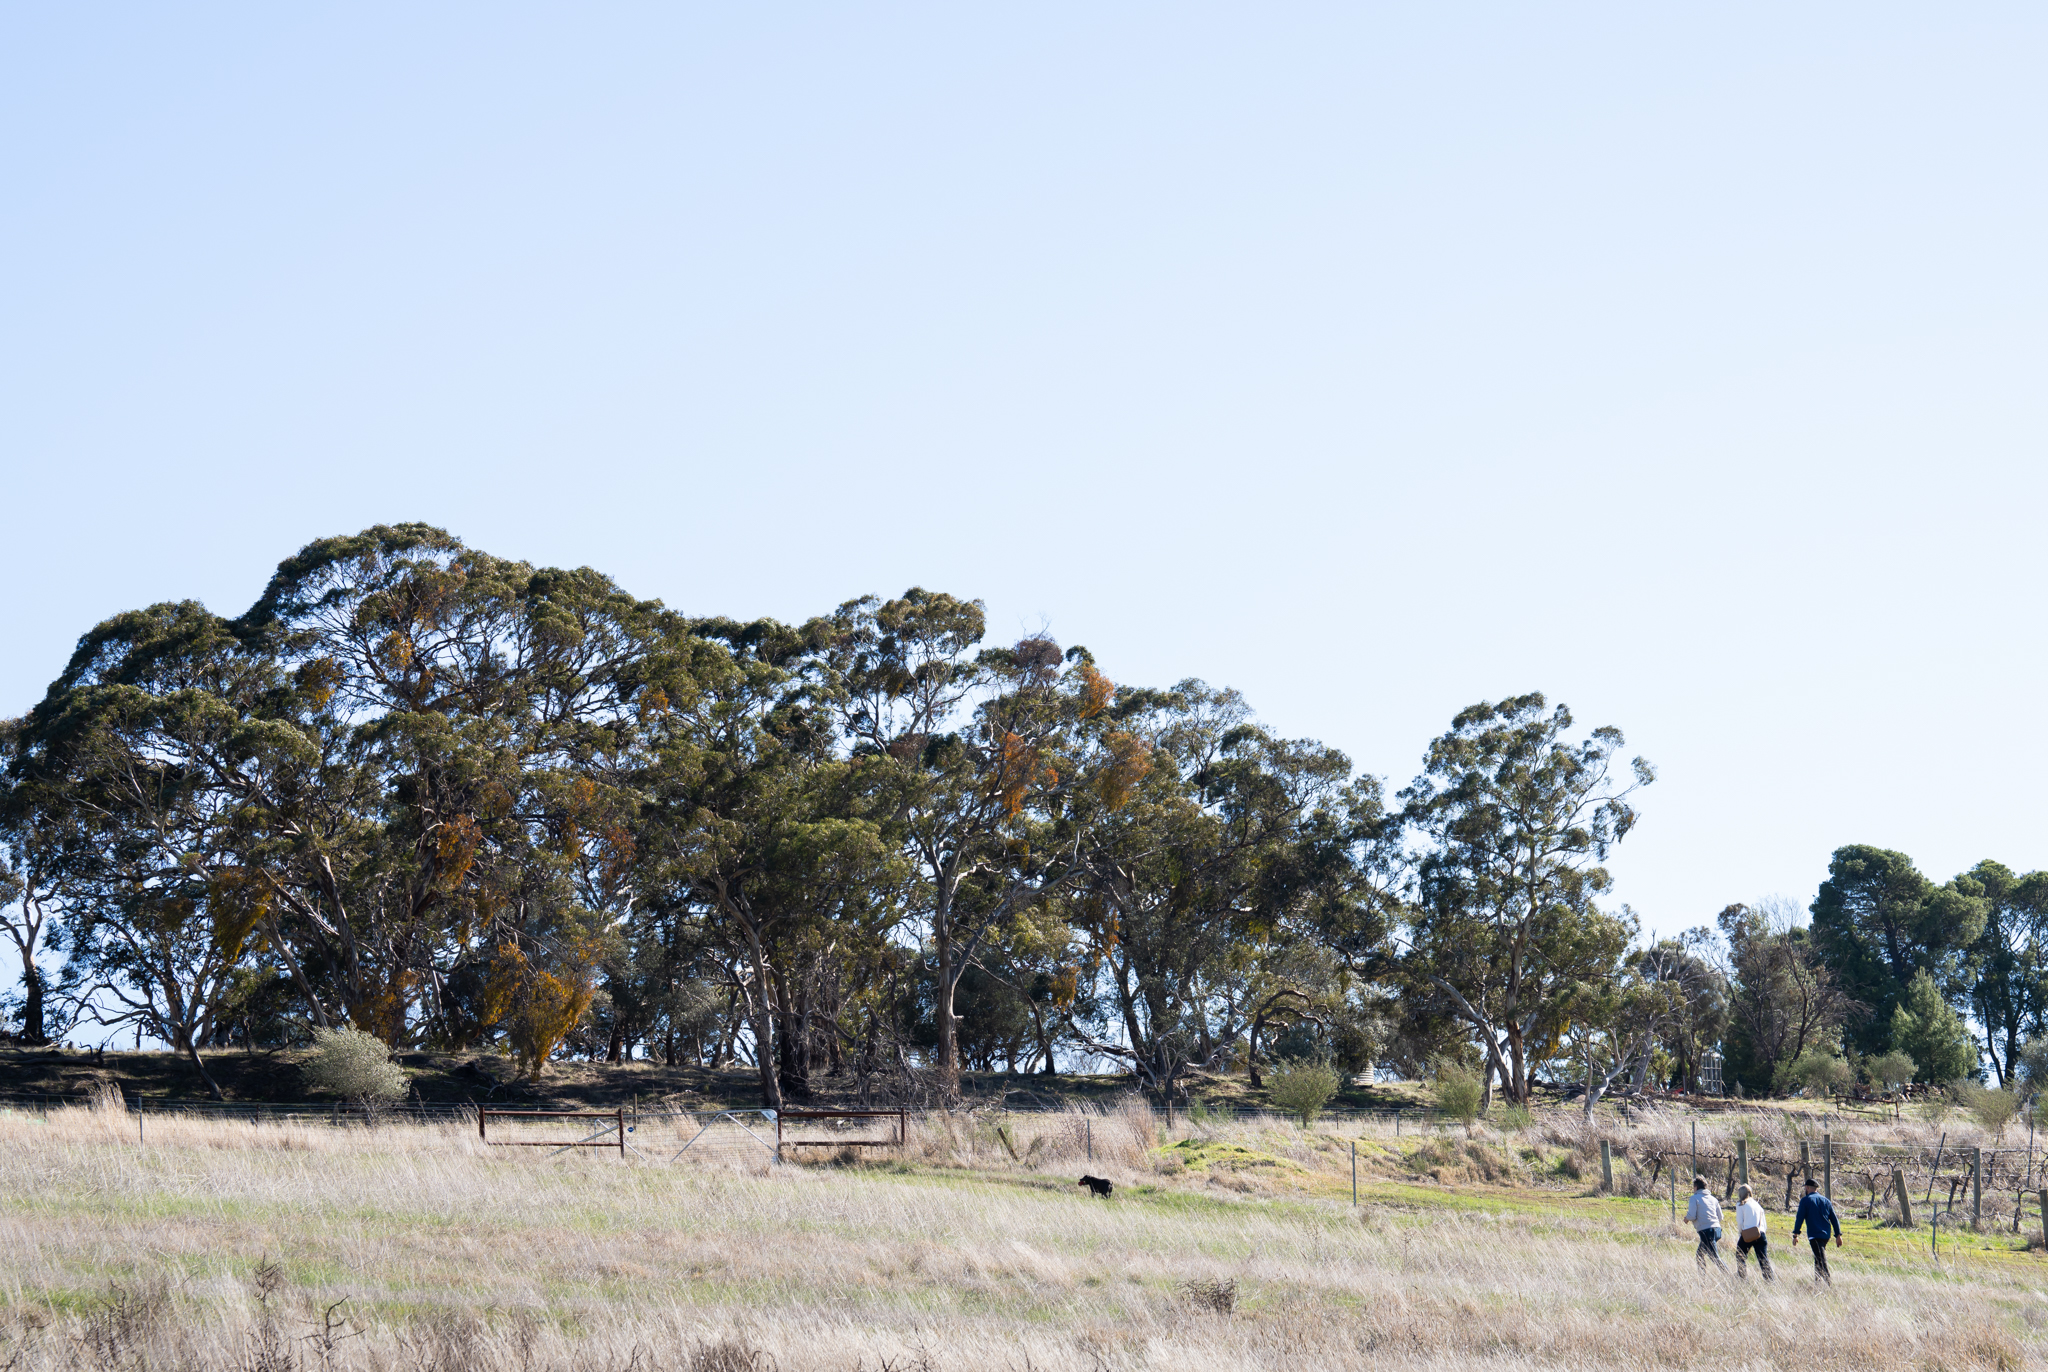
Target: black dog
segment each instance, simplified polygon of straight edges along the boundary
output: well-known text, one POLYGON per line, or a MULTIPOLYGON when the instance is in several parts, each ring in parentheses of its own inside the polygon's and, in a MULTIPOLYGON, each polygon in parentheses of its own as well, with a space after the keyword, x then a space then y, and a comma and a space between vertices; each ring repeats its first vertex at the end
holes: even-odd
POLYGON ((1108 1180, 1092 1176, 1082 1176, 1077 1184, 1090 1188, 1092 1195, 1105 1200, 1109 1199, 1113 1190, 1113 1184, 1108 1180))

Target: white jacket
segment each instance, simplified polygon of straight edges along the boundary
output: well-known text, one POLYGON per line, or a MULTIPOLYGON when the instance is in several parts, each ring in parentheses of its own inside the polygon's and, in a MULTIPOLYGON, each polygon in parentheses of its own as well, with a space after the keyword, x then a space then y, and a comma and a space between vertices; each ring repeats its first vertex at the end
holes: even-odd
POLYGON ((1767 1225, 1764 1211, 1759 1203, 1753 1198, 1737 1204, 1736 1223, 1739 1235, 1742 1230, 1755 1229, 1761 1234, 1767 1232, 1767 1225))
POLYGON ((1707 1190, 1696 1190, 1689 1201, 1687 1213, 1688 1222, 1698 1231, 1721 1228, 1722 1222, 1720 1202, 1707 1190))

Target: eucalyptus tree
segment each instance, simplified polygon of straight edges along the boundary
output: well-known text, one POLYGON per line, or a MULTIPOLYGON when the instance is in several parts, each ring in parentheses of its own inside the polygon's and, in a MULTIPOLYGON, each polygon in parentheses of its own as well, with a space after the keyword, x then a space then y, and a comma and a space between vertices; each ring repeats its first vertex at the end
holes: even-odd
POLYGON ((2019 875, 1998 862, 1982 861, 1956 881, 1959 886, 1968 881, 1984 902, 1985 924, 1970 958, 1977 969, 1970 990, 1970 1008, 1984 1035, 1984 1051, 2001 1086, 2010 1084, 2017 1074, 2024 1043, 2048 1030, 2048 871, 2019 875))
POLYGON ((932 965, 934 1026, 939 1074, 950 1083, 960 1072, 956 994, 961 980, 989 940, 1027 910, 1063 888, 1081 868, 1080 835, 1070 801, 1100 772, 1082 759, 1077 727, 1106 709, 1114 689, 1079 649, 1066 672, 1060 647, 1044 636, 1027 637, 1010 648, 978 649, 986 628, 982 604, 915 588, 894 600, 853 600, 817 626, 826 644, 823 660, 834 684, 840 724, 857 759, 870 760, 892 802, 889 825, 911 866, 919 930, 932 965))
POLYGON ((1726 975, 1712 962, 1713 931, 1700 927, 1673 938, 1661 939, 1625 958, 1625 973, 1668 992, 1667 1002, 1656 1023, 1654 1036, 1643 1041, 1632 1084, 1639 1091, 1647 1082, 1652 1047, 1661 1045, 1672 1059, 1676 1073, 1688 1091, 1700 1090, 1700 1067, 1706 1052, 1723 1043, 1730 1019, 1730 989, 1726 975))
MULTIPOLYGON (((273 708, 298 745, 248 780, 245 810, 261 841, 259 869, 273 894, 270 931, 317 1024, 349 1020, 395 1043, 419 1036, 457 1047, 500 1029, 511 1032, 532 1066, 583 1012, 608 928, 627 913, 636 796, 630 789, 641 720, 668 699, 649 679, 664 665, 656 646, 676 616, 628 596, 596 572, 543 569, 495 558, 427 525, 401 525, 315 542, 284 563, 236 631, 279 663, 290 684, 273 708)), ((688 674, 665 671, 668 692, 688 674)))
MULTIPOLYGON (((49 1041, 48 984, 38 960, 57 900, 55 836, 31 805, 18 804, 12 788, 0 777, 0 927, 14 947, 22 967, 21 1042, 39 1046, 49 1041)), ((0 763, 14 756, 22 731, 22 720, 0 721, 0 763)))
POLYGON ((1724 1040, 1724 1081, 1754 1091, 1769 1091, 1783 1085, 1789 1066, 1816 1049, 1833 1055, 1841 1048, 1845 1028, 1868 1011, 1846 992, 1790 903, 1767 901, 1756 906, 1730 905, 1716 917, 1725 955, 1722 971, 1729 988, 1728 1028, 1724 1040))
POLYGON ((29 835, 40 878, 62 894, 61 915, 51 945, 67 954, 62 989, 102 1025, 135 1024, 188 1056, 216 1096, 220 1094, 198 1053, 212 1032, 266 909, 267 893, 250 863, 248 837, 235 790, 221 783, 270 745, 262 704, 279 687, 275 663, 247 650, 230 625, 191 601, 117 616, 87 634, 47 696, 15 730, 7 799, 9 828, 29 835))
POLYGON ((1582 987, 1612 978, 1630 937, 1626 922, 1601 910, 1595 899, 1612 885, 1602 862, 1637 821, 1629 796, 1655 779, 1650 765, 1639 757, 1617 778, 1613 761, 1625 740, 1610 726, 1572 743, 1570 711, 1533 694, 1464 709, 1426 752, 1423 774, 1401 793, 1405 818, 1423 843, 1401 970, 1408 980, 1434 988, 1479 1042, 1489 1072, 1517 1103, 1529 1100, 1532 1065, 1554 1054, 1570 1019, 1571 1003, 1582 987))
POLYGON ((884 938, 899 915, 893 895, 902 862, 866 809, 881 782, 870 759, 844 759, 838 751, 810 637, 780 624, 707 621, 687 631, 712 649, 695 664, 693 698, 648 721, 652 764, 641 782, 650 802, 642 817, 644 900, 655 912, 695 913, 711 943, 725 952, 730 981, 748 1023, 764 1102, 770 1109, 807 1096, 814 1016, 847 954, 884 938))
POLYGON ((1106 752, 1130 758, 1113 806, 1103 794, 1080 802, 1097 810, 1087 828, 1086 870, 1073 886, 1068 923, 1080 934, 1108 990, 1104 1005, 1117 1015, 1116 1035, 1089 1034, 1077 1021, 1073 1030, 1094 1053, 1125 1060, 1146 1083, 1164 1091, 1187 1067, 1210 1062, 1241 1042, 1255 1060, 1260 1035, 1278 1025, 1329 1017, 1337 980, 1327 959, 1313 953, 1318 902, 1340 872, 1308 848, 1307 823, 1339 794, 1350 768, 1343 755, 1313 742, 1281 740, 1257 726, 1239 694, 1189 679, 1169 691, 1131 692, 1103 716, 1106 752), (1143 754, 1122 740, 1145 741, 1143 754))

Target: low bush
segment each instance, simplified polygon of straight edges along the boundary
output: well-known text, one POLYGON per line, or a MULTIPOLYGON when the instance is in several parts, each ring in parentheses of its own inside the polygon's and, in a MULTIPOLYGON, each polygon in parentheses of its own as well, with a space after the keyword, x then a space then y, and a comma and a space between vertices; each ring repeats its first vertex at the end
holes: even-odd
POLYGON ((361 1104, 392 1101, 403 1098, 410 1087, 404 1070, 390 1060, 390 1049, 378 1036, 352 1028, 314 1030, 315 1046, 313 1057, 301 1068, 310 1086, 361 1104))
POLYGON ((1309 1127, 1340 1088, 1341 1078, 1334 1068, 1324 1063, 1298 1061, 1283 1064, 1269 1076, 1272 1098, 1285 1112, 1299 1117, 1304 1128, 1309 1127))
POLYGON ((1446 1114, 1468 1125, 1477 1119, 1483 1097, 1483 1085, 1476 1071, 1453 1059, 1439 1059, 1434 1068, 1434 1091, 1437 1108, 1446 1114))

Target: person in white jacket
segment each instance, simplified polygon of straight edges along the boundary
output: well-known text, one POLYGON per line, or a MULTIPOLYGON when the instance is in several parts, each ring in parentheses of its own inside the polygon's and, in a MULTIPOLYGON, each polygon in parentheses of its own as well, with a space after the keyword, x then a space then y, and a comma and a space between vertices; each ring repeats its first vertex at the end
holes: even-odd
POLYGON ((1687 1219, 1697 1231, 1699 1240, 1696 1256, 1697 1265, 1703 1270, 1709 1257, 1725 1273, 1726 1265, 1717 1249, 1721 1236, 1721 1208, 1717 1199, 1708 1191, 1704 1177, 1696 1176, 1693 1184, 1694 1190, 1688 1205, 1687 1219))
POLYGON ((1763 1207, 1755 1198, 1750 1186, 1744 1184, 1738 1187, 1738 1202, 1736 1218, 1738 1233, 1737 1258, 1737 1275, 1746 1279, 1746 1259, 1751 1250, 1755 1252, 1759 1268, 1766 1282, 1775 1280, 1768 1252, 1767 1223, 1763 1207))

